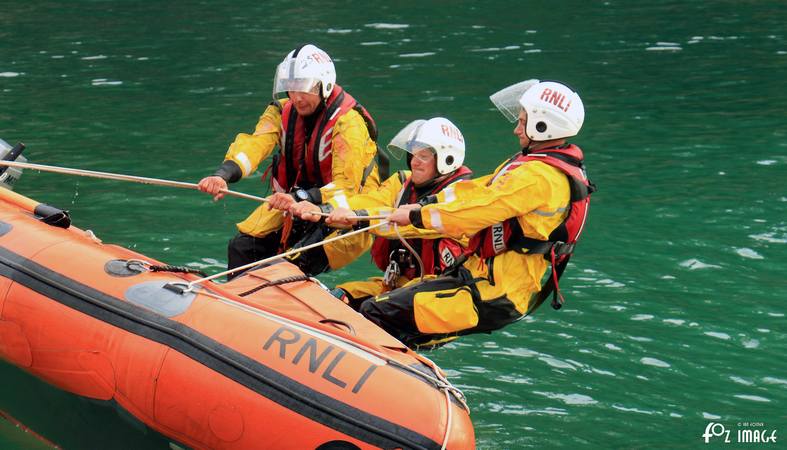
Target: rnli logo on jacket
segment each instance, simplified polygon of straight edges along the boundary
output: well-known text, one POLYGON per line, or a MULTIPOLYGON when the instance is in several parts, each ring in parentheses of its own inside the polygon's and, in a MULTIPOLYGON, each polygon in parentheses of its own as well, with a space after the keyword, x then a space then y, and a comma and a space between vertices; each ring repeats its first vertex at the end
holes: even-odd
POLYGON ((357 394, 368 380, 378 366, 357 357, 344 359, 348 355, 347 351, 322 339, 318 340, 310 335, 286 326, 282 326, 273 333, 263 346, 263 350, 274 352, 281 359, 290 361, 292 365, 304 368, 311 374, 319 374, 321 378, 343 389, 350 389, 353 394, 357 394))
POLYGON ((456 259, 448 247, 442 249, 441 256, 441 258, 443 263, 445 267, 449 267, 453 265, 456 261, 456 259))
POLYGON ((324 161, 331 153, 331 149, 332 131, 333 127, 324 132, 320 140, 318 152, 318 158, 320 162, 324 161))
POLYGON ((502 223, 498 223, 491 227, 492 241, 495 253, 502 253, 505 249, 505 238, 504 227, 502 223))

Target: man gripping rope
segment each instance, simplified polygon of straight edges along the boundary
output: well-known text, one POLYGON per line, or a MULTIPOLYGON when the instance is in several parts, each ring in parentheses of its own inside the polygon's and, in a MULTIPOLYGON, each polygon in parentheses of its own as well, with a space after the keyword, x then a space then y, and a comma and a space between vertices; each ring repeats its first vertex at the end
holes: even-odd
MULTIPOLYGON (((274 194, 269 197, 268 205, 261 205, 245 220, 237 225, 239 233, 228 244, 228 265, 230 269, 272 256, 285 249, 301 247, 325 239, 332 230, 323 225, 295 220, 279 211, 303 200, 321 203, 324 192, 341 193, 349 197, 366 189, 379 187, 380 177, 375 159, 378 150, 376 125, 367 111, 347 92, 337 85, 335 67, 329 55, 312 44, 296 48, 288 54, 276 69, 273 87, 274 100, 260 117, 253 134, 240 133, 229 147, 223 163, 214 174, 199 181, 199 189, 220 199, 228 184, 253 174, 259 165, 279 147, 269 167, 274 194)), ((360 234, 298 255, 291 260, 310 276, 348 264, 369 248, 372 239, 367 235, 360 234)), ((388 166, 380 162, 381 169, 388 166)))
MULTIPOLYGON (((431 197, 447 189, 456 181, 471 178, 472 172, 463 165, 465 153, 465 140, 459 129, 448 119, 439 117, 426 120, 416 120, 407 125, 396 135, 388 146, 390 153, 406 153, 409 171, 401 171, 388 179, 375 191, 347 198, 348 208, 341 207, 342 200, 334 196, 322 207, 307 203, 293 206, 290 212, 309 220, 318 220, 319 216, 309 213, 320 211, 331 213, 325 222, 330 225, 363 227, 379 223, 380 219, 364 219, 371 216, 383 216, 390 213, 399 206, 421 202, 428 202, 431 197)), ((402 286, 422 275, 426 276, 444 273, 446 269, 454 267, 463 253, 468 241, 448 238, 434 231, 405 226, 397 228, 385 225, 372 231, 376 235, 371 251, 372 260, 378 268, 384 272, 384 277, 374 277, 367 280, 348 282, 337 286, 336 294, 345 298, 350 305, 357 309, 362 302, 388 291, 402 286), (413 249, 418 256, 413 255, 407 246, 413 249), (399 240, 399 236, 406 240, 406 245, 399 240)))

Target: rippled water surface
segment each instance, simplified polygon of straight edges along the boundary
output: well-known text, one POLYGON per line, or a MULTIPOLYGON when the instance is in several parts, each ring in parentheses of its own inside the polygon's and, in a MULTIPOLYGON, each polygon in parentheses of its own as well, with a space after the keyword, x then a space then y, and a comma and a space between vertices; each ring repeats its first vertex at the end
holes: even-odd
MULTIPOLYGON (((692 448, 704 445, 701 435, 710 421, 734 428, 738 422, 755 421, 786 435, 787 378, 785 312, 787 297, 787 132, 785 128, 787 61, 786 10, 782 1, 669 2, 372 2, 329 6, 323 2, 279 2, 213 1, 181 6, 180 2, 6 2, 0 9, 0 137, 10 142, 25 141, 31 162, 194 182, 214 170, 237 131, 249 132, 269 100, 274 67, 288 50, 303 42, 314 42, 334 56, 340 82, 376 116, 384 143, 413 118, 447 115, 461 127, 468 143, 468 164, 482 175, 517 150, 511 127, 486 98, 497 89, 529 77, 565 80, 581 93, 588 115, 576 142, 585 149, 589 174, 599 186, 583 240, 562 283, 569 303, 559 312, 547 308, 499 333, 469 337, 429 354, 468 396, 480 449, 553 448, 692 448)), ((170 263, 200 266, 216 272, 225 264, 225 242, 252 205, 238 198, 216 203, 195 192, 27 171, 16 188, 25 195, 71 210, 74 223, 110 241, 170 263)), ((165 439, 134 426, 110 408, 57 392, 9 366, 1 365, 0 408, 65 448, 167 448, 165 439)), ((0 447, 37 448, 41 442, 0 420, 0 447)), ((328 284, 374 274, 366 256, 349 268, 320 277, 328 284)), ((248 193, 263 193, 258 175, 233 186, 248 193)))

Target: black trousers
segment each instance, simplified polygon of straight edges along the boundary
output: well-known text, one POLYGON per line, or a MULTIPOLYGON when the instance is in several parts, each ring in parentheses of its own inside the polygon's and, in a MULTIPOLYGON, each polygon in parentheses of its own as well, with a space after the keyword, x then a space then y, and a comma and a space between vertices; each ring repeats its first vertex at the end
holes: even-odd
MULTIPOLYGON (((228 242, 228 270, 255 262, 275 255, 279 252, 282 233, 282 229, 261 237, 256 237, 242 233, 238 234, 228 242)), ((285 259, 298 266, 307 276, 315 276, 329 269, 328 259, 322 247, 318 247, 291 256, 285 259)), ((289 248, 299 248, 324 239, 324 232, 323 227, 309 227, 305 226, 301 228, 293 228, 289 241, 294 243, 289 248)), ((240 275, 243 271, 228 274, 228 280, 240 275)))
POLYGON ((503 327, 523 317, 508 298, 483 299, 475 285, 475 281, 466 269, 460 268, 455 276, 441 276, 405 286, 362 302, 359 311, 362 315, 411 348, 425 349, 437 347, 466 334, 489 332, 503 327), (449 312, 455 310, 450 302, 465 302, 464 312, 452 318, 446 318, 438 323, 423 319, 420 326, 415 316, 427 317, 436 312, 439 317, 441 311, 449 312))

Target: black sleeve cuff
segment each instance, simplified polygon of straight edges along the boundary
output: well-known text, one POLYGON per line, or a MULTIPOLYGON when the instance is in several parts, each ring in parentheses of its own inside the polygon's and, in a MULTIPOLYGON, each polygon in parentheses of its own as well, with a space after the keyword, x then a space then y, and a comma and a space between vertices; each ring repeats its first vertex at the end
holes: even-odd
MULTIPOLYGON (((325 214, 330 214, 333 210, 334 209, 332 205, 328 204, 319 204, 320 211, 325 214)), ((327 218, 326 216, 322 216, 319 223, 324 223, 327 218)))
POLYGON ((417 228, 425 228, 422 219, 421 210, 422 209, 419 208, 410 210, 409 214, 409 218, 412 225, 417 228))
MULTIPOLYGON (((366 228, 370 226, 370 221, 368 220, 359 220, 353 227, 353 229, 357 230, 362 228, 366 228)), ((363 217, 369 216, 368 211, 366 210, 356 210, 354 211, 356 215, 356 216, 363 217)))
POLYGON ((225 180, 228 183, 233 183, 241 179, 243 174, 241 168, 233 160, 227 160, 214 172, 213 176, 218 176, 225 180))
POLYGON ((322 200, 321 192, 319 187, 309 189, 305 191, 307 192, 309 198, 309 202, 315 204, 319 204, 323 203, 322 200))
POLYGON ((437 196, 435 195, 428 195, 418 200, 417 203, 421 205, 421 206, 425 206, 429 204, 436 203, 437 203, 437 196))

